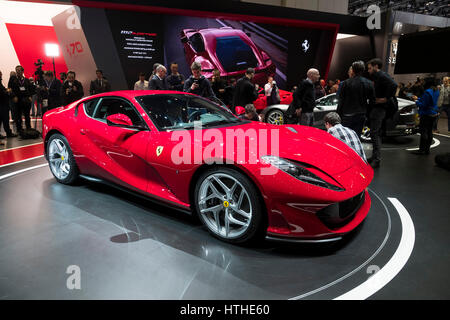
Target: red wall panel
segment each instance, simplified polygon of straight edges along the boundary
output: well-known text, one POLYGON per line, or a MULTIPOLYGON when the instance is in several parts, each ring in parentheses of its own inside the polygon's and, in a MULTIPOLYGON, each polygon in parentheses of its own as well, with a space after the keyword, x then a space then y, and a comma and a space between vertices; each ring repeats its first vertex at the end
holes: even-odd
MULTIPOLYGON (((52 58, 45 56, 45 43, 49 43, 58 44, 58 40, 55 32, 53 26, 39 26, 35 25, 13 24, 5 23, 20 63, 24 67, 26 76, 29 77, 33 76, 36 68, 33 64, 40 58, 44 63, 43 70, 49 70, 53 71, 53 67, 52 58)), ((57 75, 61 72, 67 72, 67 67, 60 47, 60 56, 55 58, 55 66, 57 75)))

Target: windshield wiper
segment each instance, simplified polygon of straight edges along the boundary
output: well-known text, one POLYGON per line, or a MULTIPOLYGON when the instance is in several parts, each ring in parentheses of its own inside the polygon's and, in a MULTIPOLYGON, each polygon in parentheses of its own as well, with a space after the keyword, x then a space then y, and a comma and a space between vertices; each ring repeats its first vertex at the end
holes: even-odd
POLYGON ((221 119, 223 120, 211 121, 213 122, 204 123, 203 126, 206 127, 218 125, 223 124, 227 124, 240 122, 240 120, 239 119, 233 120, 235 119, 221 119))

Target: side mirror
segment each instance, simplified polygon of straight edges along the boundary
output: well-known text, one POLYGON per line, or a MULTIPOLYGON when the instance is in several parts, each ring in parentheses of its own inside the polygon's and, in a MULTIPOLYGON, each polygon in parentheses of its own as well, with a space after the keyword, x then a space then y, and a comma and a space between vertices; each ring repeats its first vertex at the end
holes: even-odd
POLYGON ((184 44, 188 43, 189 42, 188 38, 184 36, 184 37, 181 38, 181 42, 184 44))
POLYGON ((134 125, 131 120, 127 115, 118 113, 119 114, 114 114, 107 117, 106 119, 109 126, 121 127, 131 129, 136 129, 140 131, 145 131, 149 130, 147 126, 143 124, 134 125))
POLYGON ((133 124, 130 118, 124 114, 117 113, 109 116, 106 118, 108 125, 113 126, 133 126, 133 124))

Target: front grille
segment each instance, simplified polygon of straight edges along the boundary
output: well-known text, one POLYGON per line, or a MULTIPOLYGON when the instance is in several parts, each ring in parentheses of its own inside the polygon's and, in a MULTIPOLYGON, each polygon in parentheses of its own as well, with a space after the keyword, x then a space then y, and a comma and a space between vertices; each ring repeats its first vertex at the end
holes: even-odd
POLYGON ((364 202, 365 198, 365 193, 364 191, 354 197, 339 203, 332 204, 320 210, 316 213, 318 217, 328 228, 332 229, 336 229, 341 227, 348 223, 354 216, 364 202))

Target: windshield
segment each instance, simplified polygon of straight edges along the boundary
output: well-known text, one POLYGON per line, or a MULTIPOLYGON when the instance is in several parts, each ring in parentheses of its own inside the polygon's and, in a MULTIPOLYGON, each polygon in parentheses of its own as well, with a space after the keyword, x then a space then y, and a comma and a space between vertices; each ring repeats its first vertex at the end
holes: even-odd
POLYGON ((238 36, 228 36, 226 37, 222 37, 216 38, 216 55, 223 67, 227 72, 232 72, 237 71, 244 70, 250 67, 254 68, 257 67, 258 63, 257 59, 251 47, 246 43, 238 36))
POLYGON ((242 121, 234 116, 231 112, 206 99, 196 96, 177 94, 158 94, 156 95, 151 95, 136 97, 136 99, 148 114, 153 122, 160 130, 165 131, 181 129, 190 129, 194 128, 194 122, 201 122, 201 127, 208 127, 225 124, 242 123, 242 121))
POLYGON ((338 104, 338 100, 335 94, 332 94, 323 98, 319 101, 318 100, 318 105, 323 106, 331 106, 336 105, 338 104))

